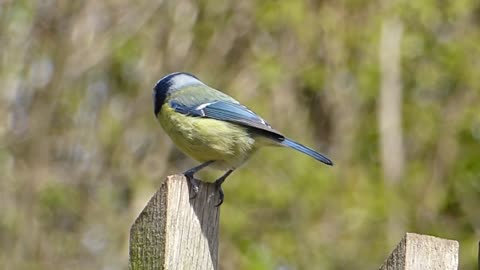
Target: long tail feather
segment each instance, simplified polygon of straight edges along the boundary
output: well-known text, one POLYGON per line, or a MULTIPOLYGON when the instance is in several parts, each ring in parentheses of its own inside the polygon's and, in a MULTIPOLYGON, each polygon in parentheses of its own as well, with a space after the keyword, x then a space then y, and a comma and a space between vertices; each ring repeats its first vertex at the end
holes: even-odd
POLYGON ((311 149, 292 140, 287 138, 286 138, 280 143, 284 146, 289 147, 305 154, 308 155, 321 162, 331 166, 333 165, 333 162, 327 157, 311 149))

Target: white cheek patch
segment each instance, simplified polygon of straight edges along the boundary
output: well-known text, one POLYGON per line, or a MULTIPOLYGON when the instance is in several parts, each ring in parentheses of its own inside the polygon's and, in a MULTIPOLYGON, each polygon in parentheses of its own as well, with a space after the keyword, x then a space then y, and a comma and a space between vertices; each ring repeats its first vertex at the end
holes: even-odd
POLYGON ((185 74, 180 74, 175 76, 170 79, 170 87, 173 89, 178 89, 182 88, 186 86, 192 85, 196 85, 200 84, 204 85, 202 82, 195 78, 185 74))

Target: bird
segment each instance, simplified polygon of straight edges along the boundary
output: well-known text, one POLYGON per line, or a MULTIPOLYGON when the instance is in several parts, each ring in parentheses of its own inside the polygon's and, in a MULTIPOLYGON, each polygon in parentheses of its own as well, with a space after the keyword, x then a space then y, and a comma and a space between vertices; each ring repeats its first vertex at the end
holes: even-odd
POLYGON ((216 206, 220 206, 224 200, 224 193, 222 186, 225 180, 231 173, 245 162, 260 148, 266 146, 281 146, 291 148, 309 156, 327 165, 333 166, 333 162, 326 156, 287 137, 275 129, 261 117, 232 97, 207 85, 195 76, 186 72, 175 72, 165 76, 156 82, 153 89, 153 107, 155 116, 165 132, 179 149, 188 156, 200 162, 200 164, 182 173, 187 178, 193 192, 191 199, 195 198, 199 189, 199 181, 214 183, 219 196, 219 200, 216 206), (222 170, 224 174, 214 181, 197 180, 194 175, 206 167, 222 170))

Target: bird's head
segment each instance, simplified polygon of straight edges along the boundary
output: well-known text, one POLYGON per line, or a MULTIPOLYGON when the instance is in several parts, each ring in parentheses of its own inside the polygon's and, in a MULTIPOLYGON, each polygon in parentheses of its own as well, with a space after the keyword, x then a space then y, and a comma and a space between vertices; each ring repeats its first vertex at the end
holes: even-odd
POLYGON ((185 87, 195 85, 204 85, 198 78, 191 74, 184 72, 176 72, 167 75, 162 78, 155 84, 153 92, 154 113, 157 118, 162 106, 165 102, 168 95, 185 87))

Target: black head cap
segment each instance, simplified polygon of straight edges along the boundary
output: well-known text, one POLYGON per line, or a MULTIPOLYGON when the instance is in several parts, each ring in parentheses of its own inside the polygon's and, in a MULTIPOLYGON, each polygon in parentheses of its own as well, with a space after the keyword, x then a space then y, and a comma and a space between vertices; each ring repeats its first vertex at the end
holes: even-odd
POLYGON ((198 78, 191 74, 184 72, 176 72, 167 75, 158 81, 154 87, 153 93, 154 109, 154 113, 157 117, 168 95, 172 92, 180 89, 185 86, 196 84, 203 84, 198 78))

